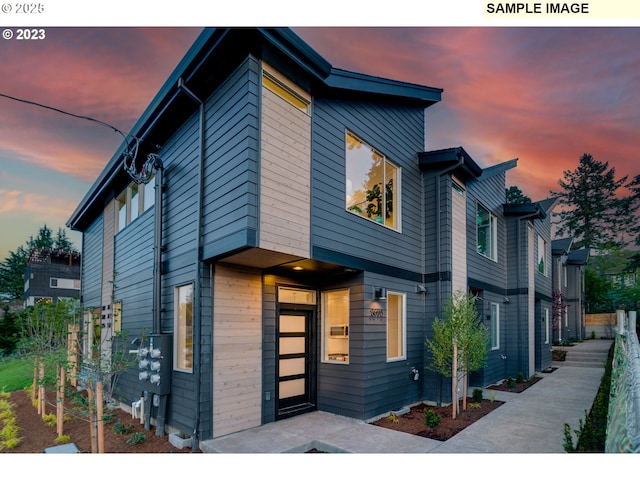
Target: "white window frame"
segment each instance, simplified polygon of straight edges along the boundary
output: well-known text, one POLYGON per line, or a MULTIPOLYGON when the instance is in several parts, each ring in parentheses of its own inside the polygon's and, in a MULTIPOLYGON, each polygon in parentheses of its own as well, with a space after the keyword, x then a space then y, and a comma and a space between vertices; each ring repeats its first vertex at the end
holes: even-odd
POLYGON ((500 347, 500 304, 495 302, 490 302, 490 320, 491 324, 490 328, 491 338, 491 350, 498 350, 500 347))
POLYGON ((349 365, 350 331, 350 288, 342 288, 340 289, 329 290, 321 292, 321 346, 322 350, 321 363, 327 363, 345 365, 349 365), (346 295, 347 301, 347 318, 338 320, 337 322, 330 322, 328 317, 329 309, 328 303, 330 295, 339 294, 346 295), (330 342, 339 345, 346 350, 339 352, 329 352, 330 342), (338 331, 335 337, 331 339, 331 326, 338 327, 347 327, 344 332, 338 331), (342 357, 330 358, 330 354, 343 353, 347 355, 346 358, 342 357))
POLYGON ((544 307, 543 312, 543 318, 544 326, 543 324, 544 332, 544 344, 549 344, 550 338, 550 313, 549 308, 544 307))
POLYGON ((547 243, 542 236, 538 235, 537 255, 536 266, 536 271, 544 276, 548 276, 549 268, 547 252, 547 243), (540 269, 540 262, 542 256, 542 264, 543 270, 540 269))
POLYGON ((345 208, 347 212, 394 231, 401 232, 401 220, 402 206, 401 202, 402 194, 401 184, 402 172, 402 168, 373 146, 351 131, 347 129, 345 132, 345 208), (392 206, 397 210, 393 213, 394 217, 394 223, 390 225, 386 223, 387 203, 386 188, 382 189, 382 198, 381 203, 384 208, 382 216, 379 220, 368 215, 364 210, 354 203, 349 192, 356 192, 354 185, 350 184, 351 180, 348 175, 349 150, 348 146, 349 144, 348 137, 351 137, 370 150, 374 153, 380 156, 383 165, 382 182, 385 186, 392 179, 392 175, 387 176, 387 168, 391 168, 395 169, 395 184, 392 191, 394 197, 392 206))
POLYGON ((389 292, 387 294, 387 304, 386 327, 386 348, 387 362, 406 360, 406 294, 397 292, 389 292), (399 313, 400 317, 400 324, 397 326, 400 328, 400 332, 396 335, 400 351, 400 355, 396 356, 390 356, 390 334, 389 313, 390 311, 389 306, 391 297, 399 297, 399 305, 400 311, 399 313))
POLYGON ((194 294, 194 285, 193 282, 179 285, 174 288, 174 337, 173 370, 189 373, 193 373, 193 344, 196 340, 193 335, 193 326, 194 320, 193 316, 194 294), (182 289, 191 288, 191 328, 190 333, 187 317, 182 318, 181 303, 180 298, 182 289), (191 347, 189 352, 188 339, 191 339, 191 347))
POLYGON ((476 249, 477 253, 493 261, 497 261, 497 218, 491 211, 491 210, 479 202, 476 202, 476 249), (490 249, 489 253, 481 251, 479 239, 480 235, 479 234, 480 225, 478 225, 478 220, 480 212, 480 209, 486 211, 489 217, 489 223, 488 230, 490 237, 485 247, 490 249))

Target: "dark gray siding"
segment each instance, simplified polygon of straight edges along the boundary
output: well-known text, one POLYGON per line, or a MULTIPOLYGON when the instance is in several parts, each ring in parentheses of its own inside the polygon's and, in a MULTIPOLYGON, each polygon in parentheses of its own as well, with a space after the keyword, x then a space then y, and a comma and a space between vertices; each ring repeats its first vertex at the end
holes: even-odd
POLYGON ((256 246, 258 223, 258 172, 260 66, 254 57, 249 57, 211 97, 207 102, 206 117, 206 159, 204 173, 203 228, 203 248, 205 258, 211 258, 245 246, 256 246))
POLYGON ((500 315, 500 334, 499 349, 488 350, 486 367, 472 375, 471 380, 474 385, 487 385, 504 378, 505 368, 503 357, 507 343, 504 326, 509 316, 510 305, 505 303, 507 266, 506 233, 505 218, 502 211, 502 206, 505 200, 505 177, 502 173, 490 176, 485 179, 480 178, 467 184, 467 195, 468 281, 469 287, 480 290, 482 299, 477 305, 479 313, 487 328, 490 328, 490 321, 491 303, 499 303, 500 315), (476 215, 478 202, 484 206, 496 217, 497 225, 497 253, 495 261, 477 253, 477 246, 476 215))
MULTIPOLYGON (((153 230, 154 208, 149 209, 115 236, 114 247, 114 269, 115 275, 114 300, 122 302, 122 331, 125 338, 131 339, 137 337, 146 336, 152 332, 153 244, 153 230)), ((128 404, 140 398, 144 386, 138 379, 138 370, 133 368, 121 375, 118 381, 118 396, 123 402, 128 404)))
POLYGON ((82 306, 86 308, 101 307, 102 277, 102 254, 103 232, 103 217, 101 214, 83 233, 82 241, 83 245, 82 252, 82 280, 81 285, 82 297, 82 306))
POLYGON ((313 141, 312 162, 312 223, 311 230, 313 246, 373 261, 421 274, 422 230, 421 177, 417 164, 417 154, 424 146, 423 108, 321 99, 315 99, 314 104, 312 134, 313 141), (371 146, 377 149, 402 168, 401 179, 401 232, 395 231, 348 212, 345 207, 345 129, 351 130, 371 146))
POLYGON ((529 222, 518 217, 507 217, 507 296, 510 302, 503 322, 504 332, 505 352, 506 356, 504 378, 511 377, 516 378, 519 372, 527 373, 528 369, 528 318, 529 310, 534 305, 529 305, 528 290, 528 272, 531 267, 528 257, 528 248, 527 244, 528 232, 527 226, 529 222))

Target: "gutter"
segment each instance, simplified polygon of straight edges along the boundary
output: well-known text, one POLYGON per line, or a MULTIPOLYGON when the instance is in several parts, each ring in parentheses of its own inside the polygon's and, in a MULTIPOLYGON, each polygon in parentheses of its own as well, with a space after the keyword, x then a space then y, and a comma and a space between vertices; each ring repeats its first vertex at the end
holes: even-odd
POLYGON ((193 344, 193 370, 195 381, 195 394, 194 403, 195 415, 192 440, 192 450, 196 451, 199 447, 200 401, 201 387, 200 370, 201 364, 200 360, 201 328, 201 296, 202 284, 201 279, 202 223, 203 197, 203 177, 205 146, 205 105, 203 101, 187 88, 181 76, 178 81, 178 90, 183 92, 190 98, 199 105, 199 148, 198 187, 196 234, 195 267, 196 271, 194 289, 193 336, 195 340, 193 344))

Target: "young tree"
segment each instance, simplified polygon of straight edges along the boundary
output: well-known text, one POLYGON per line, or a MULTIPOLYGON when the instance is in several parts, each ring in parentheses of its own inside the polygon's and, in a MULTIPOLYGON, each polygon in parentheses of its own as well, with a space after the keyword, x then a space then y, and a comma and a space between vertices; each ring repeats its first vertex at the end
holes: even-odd
POLYGON ((533 202, 528 196, 524 195, 520 188, 517 186, 511 186, 505 190, 505 203, 510 204, 525 204, 533 202))
POLYGON ((550 193, 559 198, 558 205, 566 207, 553 215, 560 218, 558 236, 568 235, 575 237, 574 248, 586 247, 601 250, 624 245, 623 235, 631 219, 624 215, 625 208, 629 201, 622 197, 618 197, 618 189, 626 183, 627 176, 616 180, 614 167, 609 168, 608 163, 595 160, 592 155, 584 153, 580 159, 578 167, 574 171, 564 170, 564 179, 557 180, 562 190, 550 193))
POLYGON ((434 371, 452 379, 452 415, 455 419, 459 407, 457 399, 458 381, 463 382, 463 395, 464 409, 466 405, 466 392, 469 372, 482 368, 485 364, 489 335, 487 330, 480 320, 476 307, 475 296, 460 290, 455 292, 444 307, 444 319, 435 318, 433 325, 433 339, 427 338, 425 342, 432 357, 429 368, 434 371))

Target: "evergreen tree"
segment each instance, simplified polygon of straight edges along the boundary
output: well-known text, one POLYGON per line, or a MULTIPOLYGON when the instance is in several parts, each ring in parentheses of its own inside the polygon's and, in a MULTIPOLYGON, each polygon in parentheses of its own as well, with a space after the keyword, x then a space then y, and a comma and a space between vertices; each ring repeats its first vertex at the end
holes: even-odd
POLYGON ((55 238, 53 242, 53 248, 60 250, 67 251, 73 251, 74 247, 72 243, 68 237, 65 229, 59 228, 55 238))
POLYGON ((520 188, 517 186, 512 186, 505 190, 505 203, 510 204, 525 204, 533 202, 528 196, 524 195, 520 188))
POLYGON ((618 189, 626 184, 627 176, 616 180, 614 167, 609 168, 608 162, 602 162, 585 153, 580 159, 578 167, 574 170, 564 170, 564 179, 557 180, 562 191, 550 193, 559 198, 558 205, 565 207, 553 215, 560 218, 558 236, 568 235, 575 237, 574 248, 586 247, 601 250, 625 245, 624 237, 632 220, 628 215, 630 206, 628 198, 618 197, 618 189))

